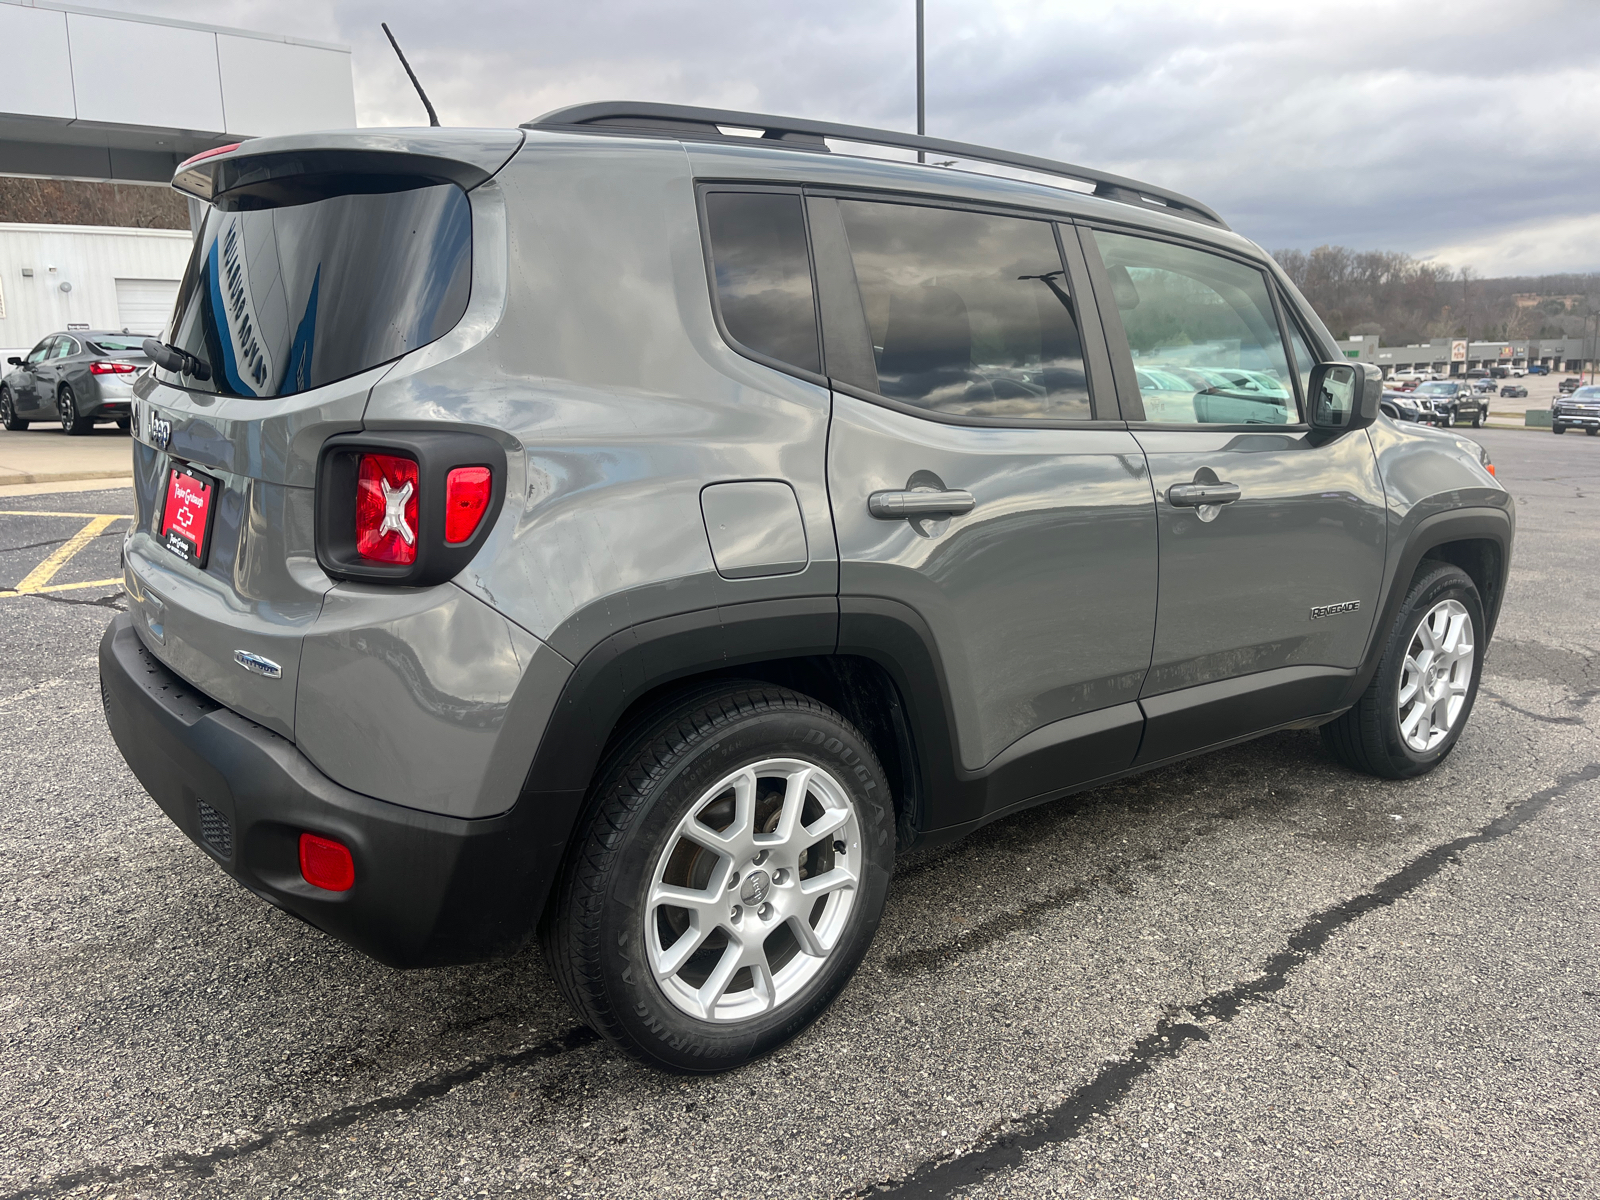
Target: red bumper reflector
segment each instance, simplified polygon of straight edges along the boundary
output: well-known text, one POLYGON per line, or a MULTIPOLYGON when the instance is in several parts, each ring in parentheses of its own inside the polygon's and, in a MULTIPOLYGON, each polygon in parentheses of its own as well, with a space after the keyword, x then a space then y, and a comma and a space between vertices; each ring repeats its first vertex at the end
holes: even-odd
POLYGON ((445 539, 448 544, 460 544, 470 539, 476 531, 489 502, 491 491, 491 473, 489 467, 474 466, 453 468, 447 476, 446 491, 445 539))
POLYGON ((300 867, 303 878, 313 886, 335 892, 348 891, 353 885, 355 876, 352 856, 348 848, 338 841, 309 833, 302 833, 299 842, 300 867))
POLYGON ((380 562, 404 565, 415 563, 417 552, 419 468, 417 462, 394 455, 362 454, 357 485, 356 520, 356 550, 362 557, 380 562))

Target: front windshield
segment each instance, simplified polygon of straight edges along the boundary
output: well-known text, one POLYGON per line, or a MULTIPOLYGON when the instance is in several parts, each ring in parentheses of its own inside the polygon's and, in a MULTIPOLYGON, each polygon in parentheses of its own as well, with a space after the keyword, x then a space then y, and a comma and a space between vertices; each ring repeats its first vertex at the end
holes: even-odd
POLYGON ((1451 395, 1456 391, 1457 385, 1450 383, 1435 382, 1421 385, 1416 390, 1419 394, 1442 395, 1451 395))
POLYGON ((452 183, 355 177, 326 184, 350 189, 331 194, 280 188, 258 194, 221 194, 209 210, 178 296, 172 343, 211 367, 208 381, 185 375, 177 381, 192 389, 246 397, 283 397, 349 377, 438 339, 456 325, 466 309, 471 275, 471 213, 466 193, 452 183))
POLYGON ((1576 389, 1572 394, 1572 398, 1577 399, 1600 399, 1600 386, 1587 386, 1576 389))

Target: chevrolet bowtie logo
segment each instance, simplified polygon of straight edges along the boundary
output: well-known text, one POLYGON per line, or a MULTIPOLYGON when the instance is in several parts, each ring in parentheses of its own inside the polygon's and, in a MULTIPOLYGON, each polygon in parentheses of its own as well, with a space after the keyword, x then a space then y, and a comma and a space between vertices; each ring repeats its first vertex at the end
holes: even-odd
POLYGON ((398 533, 406 545, 412 545, 416 542, 414 533, 406 522, 405 507, 414 490, 413 482, 407 481, 400 489, 392 489, 387 479, 380 479, 385 506, 385 515, 377 533, 380 538, 391 532, 398 533))

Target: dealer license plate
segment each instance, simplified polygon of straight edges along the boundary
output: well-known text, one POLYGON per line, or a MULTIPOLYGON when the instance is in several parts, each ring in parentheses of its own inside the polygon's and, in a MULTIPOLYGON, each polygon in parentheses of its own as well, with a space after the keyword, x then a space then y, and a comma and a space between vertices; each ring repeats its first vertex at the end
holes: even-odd
POLYGON ((167 549, 185 561, 204 568, 208 551, 217 485, 216 481, 181 465, 171 467, 159 533, 167 549))

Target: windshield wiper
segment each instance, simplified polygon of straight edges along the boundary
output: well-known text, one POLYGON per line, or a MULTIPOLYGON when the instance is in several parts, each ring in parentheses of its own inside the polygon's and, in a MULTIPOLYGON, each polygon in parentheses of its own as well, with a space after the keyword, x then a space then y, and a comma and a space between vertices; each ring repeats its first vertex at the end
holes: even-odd
POLYGON ((172 373, 188 375, 197 380, 204 382, 211 378, 211 369, 205 361, 179 348, 152 338, 145 338, 142 344, 143 351, 155 364, 172 373))

